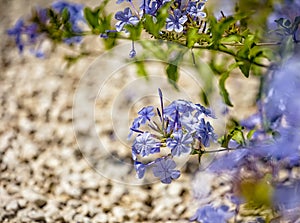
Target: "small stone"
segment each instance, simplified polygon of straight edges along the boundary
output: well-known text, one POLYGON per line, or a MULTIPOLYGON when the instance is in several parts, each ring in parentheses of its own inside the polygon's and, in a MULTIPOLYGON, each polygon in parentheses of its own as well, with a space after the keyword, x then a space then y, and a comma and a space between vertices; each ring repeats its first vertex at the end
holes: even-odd
POLYGON ((45 217, 44 214, 40 211, 31 211, 28 213, 28 217, 33 220, 36 221, 45 221, 45 217))
POLYGON ((19 199, 18 202, 19 207, 21 208, 25 208, 27 203, 28 202, 24 199, 19 199))
POLYGON ((108 222, 108 216, 106 214, 102 213, 98 213, 98 214, 94 216, 93 221, 93 222, 98 223, 103 223, 108 222))
POLYGON ((15 212, 19 209, 18 202, 15 200, 10 201, 5 207, 6 211, 10 211, 15 212))
POLYGON ((29 201, 34 203, 35 204, 39 207, 44 207, 42 206, 46 205, 47 201, 45 197, 37 193, 30 189, 25 189, 21 192, 23 197, 23 198, 29 201))
POLYGON ((117 219, 118 222, 122 222, 125 215, 126 214, 124 209, 123 207, 115 206, 117 207, 113 207, 112 212, 113 216, 117 219))

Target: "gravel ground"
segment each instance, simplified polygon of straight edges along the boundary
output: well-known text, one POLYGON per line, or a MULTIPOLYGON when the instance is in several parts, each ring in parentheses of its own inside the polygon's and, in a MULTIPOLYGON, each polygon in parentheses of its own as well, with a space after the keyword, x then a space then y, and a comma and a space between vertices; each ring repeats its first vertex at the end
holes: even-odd
MULTIPOLYGON (((191 186, 191 174, 186 174, 170 185, 163 185, 158 182, 151 184, 134 186, 128 183, 135 174, 127 169, 118 169, 117 165, 114 170, 107 170, 113 177, 102 176, 100 169, 111 164, 109 158, 101 158, 101 153, 91 145, 91 150, 79 150, 78 140, 84 139, 86 143, 90 142, 88 135, 77 136, 74 130, 73 115, 74 97, 81 78, 95 58, 91 57, 84 58, 68 69, 62 55, 69 49, 60 48, 46 59, 42 60, 34 58, 30 55, 19 56, 12 40, 5 35, 5 30, 14 24, 17 17, 30 11, 31 7, 38 3, 42 5, 47 1, 6 1, 2 0, 0 8, 1 43, 0 105, 0 171, 0 222, 150 222, 187 222, 197 207, 196 203, 192 201, 191 186), (123 177, 124 181, 120 183, 119 177, 123 177)), ((96 101, 96 117, 97 133, 111 153, 117 148, 118 155, 127 162, 130 155, 126 146, 122 146, 114 134, 114 128, 105 121, 110 113, 110 101, 117 95, 113 94, 122 86, 114 85, 108 95, 102 94, 103 99, 96 101)), ((124 83, 134 80, 135 74, 129 70, 130 75, 124 79, 124 83)), ((94 49, 102 49, 98 42, 88 39, 94 49)), ((96 5, 96 1, 89 1, 85 4, 96 5)), ((226 188, 217 193, 220 198, 226 188)), ((83 126, 88 133, 91 126, 83 126)), ((203 176, 203 182, 212 176, 203 176)), ((203 193, 209 194, 209 186, 203 193)), ((189 172, 188 166, 185 171, 189 172)))

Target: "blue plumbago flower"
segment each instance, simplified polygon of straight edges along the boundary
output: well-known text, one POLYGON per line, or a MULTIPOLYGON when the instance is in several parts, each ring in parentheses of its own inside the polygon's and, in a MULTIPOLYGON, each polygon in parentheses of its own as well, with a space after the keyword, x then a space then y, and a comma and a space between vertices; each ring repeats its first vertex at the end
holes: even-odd
POLYGON ((137 173, 139 179, 143 178, 146 170, 147 165, 144 164, 138 161, 134 161, 134 167, 137 173))
POLYGON ((148 0, 144 0, 140 7, 143 11, 142 13, 149 14, 149 15, 153 15, 153 16, 155 15, 157 11, 160 7, 162 3, 161 1, 154 1, 148 0))
POLYGON ((182 32, 183 30, 183 25, 187 20, 187 16, 182 14, 182 13, 179 9, 175 9, 173 15, 171 15, 167 18, 166 23, 166 29, 169 31, 173 31, 173 30, 178 33, 182 32))
POLYGON ((190 15, 195 19, 199 17, 201 18, 205 18, 206 17, 206 13, 204 12, 203 11, 205 3, 203 2, 189 2, 187 8, 186 12, 190 15))
POLYGON ((181 129, 173 133, 173 138, 168 138, 167 141, 167 145, 170 149, 171 147, 171 154, 174 156, 179 156, 183 153, 190 153, 191 149, 191 144, 193 141, 193 140, 192 136, 188 133, 186 133, 184 134, 181 129))
MULTIPOLYGON (((161 91, 159 88, 160 108, 155 111, 154 106, 143 107, 138 113, 139 117, 135 118, 130 128, 129 138, 135 131, 138 134, 133 143, 132 148, 132 157, 136 164, 135 168, 139 176, 143 176, 147 166, 155 165, 150 163, 146 164, 139 161, 138 155, 144 157, 161 151, 161 147, 167 148, 170 152, 161 156, 162 160, 158 160, 154 163, 159 163, 160 166, 164 164, 168 159, 168 163, 173 163, 175 169, 176 163, 170 160, 175 156, 179 157, 185 154, 190 154, 193 149, 194 145, 199 145, 200 141, 208 148, 210 140, 215 140, 216 136, 209 122, 205 122, 203 117, 209 114, 213 114, 200 105, 197 105, 185 100, 176 100, 166 107, 163 104, 163 96, 161 91), (154 133, 145 132, 141 129, 141 126, 147 124, 154 133)), ((163 183, 171 183, 171 177, 166 180, 162 180, 163 183)), ((174 175, 174 180, 178 175, 174 175)), ((156 170, 155 174, 158 175, 156 170)), ((175 171, 174 173, 179 173, 175 171)))
POLYGON ((148 156, 150 154, 156 153, 160 151, 160 143, 155 141, 154 139, 149 132, 144 132, 144 133, 137 136, 133 144, 132 149, 134 152, 134 154, 141 154, 144 158, 144 156, 148 156))
POLYGON ((140 116, 140 124, 145 124, 148 120, 149 122, 151 118, 155 115, 154 111, 154 107, 152 106, 147 106, 149 107, 145 107, 141 109, 138 113, 140 116))
POLYGON ((210 205, 206 205, 196 210, 196 214, 189 219, 192 221, 197 221, 203 223, 208 223, 215 222, 222 223, 226 223, 228 219, 232 218, 234 215, 234 213, 229 211, 229 207, 224 205, 217 208, 215 208, 210 205))
POLYGON ((126 8, 125 8, 123 12, 121 11, 117 12, 115 15, 115 19, 120 20, 116 25, 116 29, 118 32, 122 31, 125 25, 137 25, 139 22, 139 20, 137 16, 133 16, 132 13, 131 9, 128 7, 126 8))
POLYGON ((169 184, 173 181, 172 180, 179 178, 180 174, 180 172, 179 170, 175 170, 176 166, 176 163, 171 159, 158 158, 155 162, 154 166, 152 169, 154 176, 160 178, 161 182, 164 183, 169 184))
POLYGON ((197 118, 197 116, 192 116, 194 115, 190 114, 187 116, 183 116, 181 120, 181 124, 188 132, 193 133, 194 133, 196 128, 199 121, 197 118))
POLYGON ((205 147, 209 147, 210 145, 210 140, 211 140, 215 141, 217 137, 215 133, 213 128, 209 122, 205 122, 205 121, 202 117, 200 123, 196 129, 196 134, 201 142, 205 147))
POLYGON ((210 109, 206 108, 200 104, 195 104, 196 106, 197 111, 196 115, 204 114, 205 116, 210 117, 215 119, 216 118, 212 111, 210 109))

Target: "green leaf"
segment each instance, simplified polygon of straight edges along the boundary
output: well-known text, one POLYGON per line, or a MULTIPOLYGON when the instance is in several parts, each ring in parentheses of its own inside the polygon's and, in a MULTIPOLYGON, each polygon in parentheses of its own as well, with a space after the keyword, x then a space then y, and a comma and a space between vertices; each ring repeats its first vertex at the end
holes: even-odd
POLYGON ((69 21, 70 17, 70 14, 67 8, 64 8, 62 12, 62 20, 63 24, 65 24, 69 21))
POLYGON ((176 88, 174 89, 178 89, 178 87, 176 83, 177 83, 179 76, 178 70, 178 66, 173 64, 169 64, 167 67, 166 71, 169 82, 170 83, 176 88))
POLYGON ((154 17, 148 14, 145 14, 145 18, 143 26, 144 26, 145 30, 156 38, 159 38, 161 29, 165 26, 165 22, 167 17, 169 16, 168 12, 169 6, 170 8, 170 3, 168 3, 163 6, 157 11, 156 17, 154 17))
POLYGON ((96 29, 99 25, 99 13, 100 9, 98 8, 97 8, 93 10, 91 8, 87 7, 85 8, 84 9, 84 16, 88 24, 92 29, 92 30, 96 29))
POLYGON ((229 94, 225 86, 225 83, 227 79, 229 76, 229 72, 226 72, 222 74, 219 80, 219 87, 221 96, 222 96, 225 103, 226 104, 229 106, 233 107, 233 103, 232 105, 229 95, 229 94))
POLYGON ((250 140, 255 132, 257 130, 253 129, 249 131, 246 137, 247 137, 248 140, 250 140))
POLYGON ((254 41, 255 37, 254 35, 250 34, 248 35, 247 35, 246 39, 245 39, 243 47, 237 52, 237 56, 236 61, 239 62, 239 67, 244 76, 248 78, 250 73, 251 63, 251 59, 253 59, 254 58, 250 58, 250 51, 255 45, 254 41))
POLYGON ((134 41, 139 40, 140 38, 140 37, 142 30, 142 24, 139 22, 138 24, 134 26, 132 25, 126 25, 125 28, 130 34, 130 37, 129 38, 134 41))
POLYGON ((145 66, 144 61, 136 61, 135 63, 137 70, 137 72, 138 76, 142 77, 146 77, 147 79, 148 75, 148 74, 145 68, 145 66))

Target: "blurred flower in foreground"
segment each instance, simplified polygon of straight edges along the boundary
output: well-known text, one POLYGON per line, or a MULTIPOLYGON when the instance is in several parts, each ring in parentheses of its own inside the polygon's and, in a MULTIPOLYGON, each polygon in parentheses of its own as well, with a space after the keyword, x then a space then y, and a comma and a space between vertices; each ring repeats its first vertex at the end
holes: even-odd
POLYGON ((70 3, 63 1, 59 1, 52 4, 52 7, 46 8, 36 8, 33 14, 27 19, 19 19, 13 28, 7 30, 7 34, 15 39, 15 42, 19 50, 19 53, 23 53, 25 47, 28 47, 30 52, 34 54, 37 57, 44 57, 44 53, 42 52, 41 45, 45 39, 49 39, 55 42, 60 42, 62 41, 70 45, 70 44, 79 43, 82 39, 82 31, 79 25, 81 21, 82 22, 86 22, 83 15, 83 5, 74 3, 70 3))

